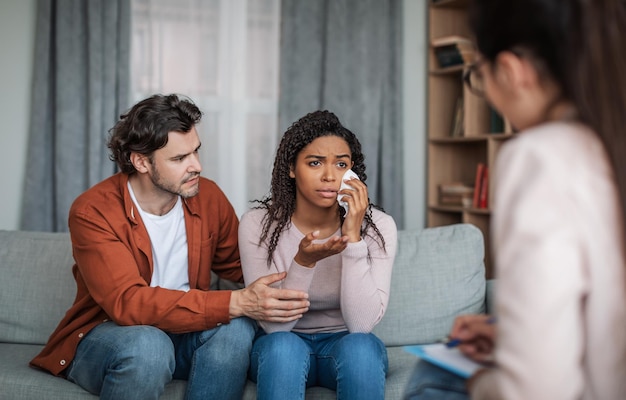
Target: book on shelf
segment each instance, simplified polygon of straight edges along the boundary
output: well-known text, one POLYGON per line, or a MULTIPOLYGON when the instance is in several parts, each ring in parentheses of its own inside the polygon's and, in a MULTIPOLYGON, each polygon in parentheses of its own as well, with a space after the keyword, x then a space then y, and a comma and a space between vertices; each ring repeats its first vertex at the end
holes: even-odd
POLYGON ((504 123, 504 131, 507 133, 514 133, 518 132, 518 130, 512 126, 509 120, 505 118, 504 123))
POLYGON ((489 166, 484 166, 481 182, 481 191, 479 197, 479 201, 478 208, 485 209, 489 207, 488 196, 489 198, 489 166))
POLYGON ((459 206, 470 206, 472 202, 472 198, 474 190, 474 187, 468 184, 461 182, 452 182, 448 183, 439 184, 439 197, 438 201, 440 205, 459 206))
POLYGON ((490 107, 490 133, 496 134, 505 133, 505 125, 503 117, 502 117, 497 111, 490 107))
POLYGON ((456 101, 454 111, 450 134, 451 137, 462 137, 464 133, 463 120, 464 122, 464 101, 462 96, 459 96, 456 101))
POLYGON ((489 170, 488 166, 483 163, 478 163, 476 168, 475 181, 472 206, 475 208, 488 208, 489 182, 489 170))
POLYGON ((467 65, 473 63, 475 47, 470 39, 456 35, 451 35, 438 38, 431 42, 432 47, 440 68, 444 68, 461 65, 467 65))
POLYGON ((478 163, 476 167, 476 168, 473 197, 472 207, 477 208, 478 208, 480 197, 480 186, 482 178, 483 170, 485 168, 485 164, 483 163, 478 163))

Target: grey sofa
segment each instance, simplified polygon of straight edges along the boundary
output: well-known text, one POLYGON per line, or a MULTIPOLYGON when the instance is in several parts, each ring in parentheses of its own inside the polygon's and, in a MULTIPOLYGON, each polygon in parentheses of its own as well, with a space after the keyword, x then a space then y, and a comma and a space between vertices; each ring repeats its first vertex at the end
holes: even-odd
MULTIPOLYGON (((487 286, 484 276, 483 257, 484 253, 483 238, 479 229, 466 223, 442 227, 399 232, 399 248, 394 266, 390 302, 386 315, 374 331, 388 347, 389 369, 386 387, 386 399, 398 399, 402 397, 412 369, 418 359, 403 350, 404 345, 431 343, 446 335, 454 317, 459 314, 485 311, 487 286)), ((28 366, 28 362, 37 354, 73 300, 75 289, 71 268, 73 262, 68 234, 0 230, 0 399, 82 399, 97 398, 68 381, 28 366)), ((163 399, 180 399, 184 397, 186 381, 174 381, 167 385, 163 399)), ((306 399, 335 399, 335 391, 315 387, 307 390, 306 399)), ((248 382, 243 399, 253 399, 257 396, 254 383, 248 382)))

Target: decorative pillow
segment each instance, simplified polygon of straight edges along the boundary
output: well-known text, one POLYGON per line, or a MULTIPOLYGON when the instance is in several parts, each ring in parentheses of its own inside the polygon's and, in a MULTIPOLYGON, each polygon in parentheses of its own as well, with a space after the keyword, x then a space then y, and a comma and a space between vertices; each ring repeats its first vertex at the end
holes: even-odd
POLYGON ((2 284, 0 291, 0 342, 36 344, 44 344, 71 305, 76 294, 76 286, 72 273, 73 261, 69 233, 57 233, 22 231, 0 231, 0 273, 2 284))
POLYGON ((393 270, 389 304, 385 315, 380 323, 375 327, 374 332, 387 346, 397 346, 427 343, 431 343, 447 335, 456 315, 470 313, 480 313, 485 311, 485 288, 484 245, 482 232, 472 224, 456 224, 441 227, 402 231, 398 231, 398 249, 393 270))

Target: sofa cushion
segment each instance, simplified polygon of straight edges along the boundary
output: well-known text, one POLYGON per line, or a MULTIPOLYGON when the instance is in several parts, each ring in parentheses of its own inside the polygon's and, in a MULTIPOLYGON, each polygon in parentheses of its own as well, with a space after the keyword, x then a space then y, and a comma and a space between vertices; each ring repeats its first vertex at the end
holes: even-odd
POLYGON ((482 233, 478 228, 470 224, 456 224, 446 226, 421 230, 407 230, 398 232, 398 248, 393 271, 389 304, 385 315, 374 331, 388 346, 397 346, 426 343, 431 343, 447 335, 455 316, 466 313, 484 313, 485 285, 484 246, 482 233))
POLYGON ((20 231, 0 231, 0 274, 3 284, 0 293, 0 342, 44 344, 73 301, 76 291, 71 270, 73 263, 69 233, 55 233, 20 231))

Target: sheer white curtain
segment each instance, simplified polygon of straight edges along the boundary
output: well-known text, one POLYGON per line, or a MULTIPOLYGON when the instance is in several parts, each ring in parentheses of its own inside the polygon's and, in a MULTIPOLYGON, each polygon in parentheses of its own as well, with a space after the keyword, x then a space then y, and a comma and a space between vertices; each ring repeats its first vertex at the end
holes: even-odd
POLYGON ((132 0, 131 89, 134 103, 155 93, 176 93, 189 96, 205 114, 198 129, 202 144, 200 152, 204 176, 216 181, 226 194, 240 216, 250 205, 249 200, 261 198, 268 192, 274 153, 279 135, 277 131, 280 21, 280 0, 132 0))

